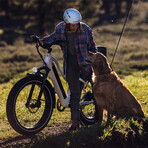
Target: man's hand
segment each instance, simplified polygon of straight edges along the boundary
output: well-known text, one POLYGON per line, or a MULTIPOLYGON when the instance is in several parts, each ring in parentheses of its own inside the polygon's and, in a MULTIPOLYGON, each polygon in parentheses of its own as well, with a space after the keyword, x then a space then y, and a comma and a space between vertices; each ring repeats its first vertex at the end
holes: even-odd
MULTIPOLYGON (((35 42, 36 42, 36 38, 37 39, 35 35, 30 35, 29 39, 30 37, 30 41, 35 42)), ((37 38, 40 40, 41 44, 43 44, 43 39, 41 39, 37 38)))

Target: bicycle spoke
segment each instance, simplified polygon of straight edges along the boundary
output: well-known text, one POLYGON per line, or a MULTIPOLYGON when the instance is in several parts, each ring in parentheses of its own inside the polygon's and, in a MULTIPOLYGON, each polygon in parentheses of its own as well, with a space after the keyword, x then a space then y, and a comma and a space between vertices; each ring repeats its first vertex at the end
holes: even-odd
POLYGON ((90 86, 92 85, 90 84, 84 84, 81 95, 80 104, 81 110, 80 114, 81 120, 84 124, 91 124, 95 122, 95 114, 96 112, 95 107, 95 103, 93 99, 94 99, 92 94, 92 90, 90 86))
POLYGON ((37 101, 38 96, 40 88, 41 87, 36 86, 34 87, 34 91, 33 91, 31 96, 33 97, 29 99, 31 100, 30 101, 28 106, 27 108, 25 104, 28 97, 30 93, 31 87, 32 86, 26 86, 21 92, 18 97, 16 103, 16 114, 17 118, 20 123, 21 124, 26 127, 30 127, 36 125, 38 123, 44 112, 45 106, 45 99, 43 98, 44 96, 41 98, 41 107, 39 108, 35 107, 35 108, 30 107, 30 106, 33 102, 35 104, 37 101))

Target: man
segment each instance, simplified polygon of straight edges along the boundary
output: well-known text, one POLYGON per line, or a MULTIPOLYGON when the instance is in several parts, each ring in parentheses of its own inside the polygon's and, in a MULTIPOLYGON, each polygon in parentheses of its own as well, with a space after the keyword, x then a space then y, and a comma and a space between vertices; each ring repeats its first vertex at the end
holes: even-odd
POLYGON ((59 23, 55 28, 55 31, 51 34, 50 35, 43 38, 43 44, 50 44, 54 42, 61 41, 60 44, 61 48, 63 52, 64 62, 64 67, 63 65, 64 71, 65 76, 66 74, 66 79, 68 83, 71 92, 70 99, 71 115, 72 125, 69 130, 76 130, 79 126, 79 108, 80 96, 81 92, 79 78, 81 73, 83 79, 87 80, 91 79, 91 77, 92 71, 90 66, 86 63, 86 59, 88 59, 88 51, 96 52, 96 48, 95 43, 93 39, 93 36, 91 28, 82 22, 81 23, 82 19, 80 12, 76 9, 70 8, 65 11, 63 17, 64 21, 59 23))

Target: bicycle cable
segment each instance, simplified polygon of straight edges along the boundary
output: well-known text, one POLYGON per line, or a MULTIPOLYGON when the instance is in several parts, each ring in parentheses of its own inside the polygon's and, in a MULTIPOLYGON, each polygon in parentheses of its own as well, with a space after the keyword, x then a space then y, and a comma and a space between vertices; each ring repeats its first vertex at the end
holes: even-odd
POLYGON ((39 55, 41 59, 45 65, 46 66, 47 66, 46 62, 44 60, 42 55, 39 50, 39 43, 36 43, 36 48, 39 55))

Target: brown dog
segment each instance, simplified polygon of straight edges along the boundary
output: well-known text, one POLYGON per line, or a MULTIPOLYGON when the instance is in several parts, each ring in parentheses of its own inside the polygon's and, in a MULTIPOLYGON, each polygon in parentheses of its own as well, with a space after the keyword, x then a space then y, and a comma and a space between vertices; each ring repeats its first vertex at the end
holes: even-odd
POLYGON ((90 51, 89 56, 90 58, 91 59, 86 61, 91 65, 92 65, 94 78, 93 80, 94 84, 93 89, 93 93, 97 104, 99 115, 99 122, 101 123, 103 119, 103 111, 105 108, 108 112, 108 114, 114 115, 117 117, 144 117, 144 113, 142 108, 140 104, 127 87, 120 79, 117 75, 112 69, 107 61, 106 57, 102 54, 98 52, 99 53, 91 53, 90 51))

